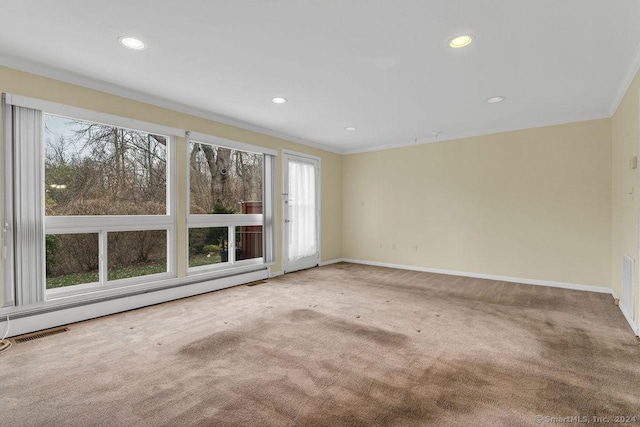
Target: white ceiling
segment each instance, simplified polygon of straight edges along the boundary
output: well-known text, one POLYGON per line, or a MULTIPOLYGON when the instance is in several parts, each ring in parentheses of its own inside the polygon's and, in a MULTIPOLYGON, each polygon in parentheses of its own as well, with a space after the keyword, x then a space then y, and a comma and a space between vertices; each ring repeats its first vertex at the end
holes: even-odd
POLYGON ((640 63, 640 0, 235 0, 134 0, 83 1, 0 0, 0 64, 21 68, 232 123, 343 152, 353 152, 398 145, 442 139, 610 116, 640 63), (149 48, 138 52, 125 49, 116 40, 126 34, 144 39, 149 48), (477 39, 468 48, 455 50, 448 47, 448 38, 463 33, 472 33, 477 39), (507 97, 502 104, 485 104, 485 98, 498 95, 507 97), (283 96, 290 101, 284 105, 271 104, 273 96, 283 96), (356 132, 344 131, 347 126, 357 126, 356 132))

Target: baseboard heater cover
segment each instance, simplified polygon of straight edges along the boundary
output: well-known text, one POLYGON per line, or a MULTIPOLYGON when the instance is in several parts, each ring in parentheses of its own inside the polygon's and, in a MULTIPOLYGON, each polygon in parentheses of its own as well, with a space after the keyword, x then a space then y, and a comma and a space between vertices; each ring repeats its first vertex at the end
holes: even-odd
POLYGON ((212 279, 203 279, 188 284, 172 285, 139 291, 116 296, 111 296, 95 300, 78 302, 52 307, 43 307, 35 310, 9 314, 11 321, 10 337, 21 335, 117 313, 219 290, 267 279, 269 274, 267 269, 261 269, 255 271, 212 279))

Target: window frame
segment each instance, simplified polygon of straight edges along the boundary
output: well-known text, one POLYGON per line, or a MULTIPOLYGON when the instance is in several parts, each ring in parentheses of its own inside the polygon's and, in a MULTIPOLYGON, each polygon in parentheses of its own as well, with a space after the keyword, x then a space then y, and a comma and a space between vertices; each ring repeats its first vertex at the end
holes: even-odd
POLYGON ((231 271, 251 266, 271 266, 275 264, 274 260, 275 248, 273 200, 274 192, 274 170, 277 151, 240 142, 195 132, 187 132, 185 148, 186 170, 186 218, 186 227, 187 235, 185 252, 187 276, 201 275, 231 271), (263 214, 191 214, 191 170, 190 143, 202 144, 263 155, 263 192, 262 196, 263 214), (227 262, 193 267, 189 267, 189 230, 193 228, 209 228, 211 227, 228 227, 228 250, 229 258, 227 262), (263 242, 263 253, 262 257, 237 261, 235 258, 236 247, 235 236, 236 226, 262 226, 263 242))
MULTIPOLYGON (((144 294, 158 291, 162 300, 170 300, 174 296, 192 292, 177 289, 186 286, 197 294, 199 289, 221 289, 233 285, 233 278, 260 272, 268 277, 271 266, 275 265, 276 254, 275 213, 275 174, 277 151, 203 134, 196 134, 198 142, 227 141, 219 145, 231 148, 264 154, 263 209, 263 258, 237 262, 232 268, 208 269, 202 271, 188 272, 188 255, 177 251, 184 246, 188 249, 188 206, 185 214, 184 200, 189 200, 189 177, 190 167, 186 158, 187 169, 182 171, 185 161, 177 156, 183 153, 177 150, 188 150, 189 131, 78 107, 7 93, 2 93, 2 116, 3 124, 2 147, 3 205, 2 209, 3 229, 2 251, 4 256, 0 261, 4 280, 1 286, 3 295, 2 310, 9 313, 31 314, 97 303, 110 304, 111 300, 128 297, 135 298, 144 294), (167 206, 170 210, 167 215, 138 215, 124 216, 132 222, 123 225, 121 216, 113 215, 100 217, 104 224, 95 224, 96 216, 74 216, 72 222, 65 222, 64 217, 46 217, 42 211, 42 229, 38 228, 38 236, 42 231, 42 239, 37 254, 42 253, 43 259, 37 266, 43 276, 39 285, 42 289, 43 297, 37 301, 26 303, 18 299, 18 292, 27 287, 26 283, 19 283, 17 272, 21 261, 16 259, 14 244, 16 237, 15 225, 18 220, 13 214, 15 189, 18 179, 13 168, 13 107, 22 107, 41 111, 44 136, 44 114, 51 114, 131 129, 141 129, 145 132, 168 136, 167 171, 167 181, 168 191, 167 206), (96 225, 106 233, 110 231, 134 231, 144 229, 166 229, 169 242, 167 248, 168 274, 142 276, 105 282, 99 285, 81 284, 63 288, 46 289, 45 265, 45 234, 96 232, 96 225), (178 182, 182 188, 186 181, 186 195, 178 194, 178 182), (44 227, 45 220, 49 223, 44 227)), ((38 194, 45 190, 45 178, 43 172, 38 194)), ((40 141, 43 152, 47 141, 40 141)), ((44 158, 39 165, 44 170, 44 158)), ((229 241, 235 241, 232 234, 229 241)), ((106 246, 107 235, 103 238, 106 246)))
MULTIPOLYGON (((166 154, 166 213, 162 215, 109 215, 47 216, 43 211, 44 233, 43 237, 49 234, 72 234, 97 233, 99 242, 99 282, 88 283, 50 289, 46 289, 46 277, 44 277, 44 302, 56 299, 135 285, 160 282, 177 277, 177 137, 184 135, 184 131, 162 125, 85 109, 11 94, 4 94, 5 106, 19 106, 40 110, 42 114, 42 124, 43 140, 40 149, 43 153, 47 145, 44 139, 44 124, 46 115, 52 115, 152 134, 161 135, 167 137, 166 154), (167 272, 113 280, 108 280, 108 232, 143 231, 146 230, 167 230, 167 272)), ((10 174, 11 184, 11 194, 5 193, 5 202, 13 198, 13 182, 17 179, 12 170, 4 175, 5 180, 10 174)), ((42 180, 36 190, 44 198, 45 184, 44 161, 39 167, 43 169, 42 180)), ((11 155, 9 144, 5 142, 5 155, 11 155)), ((12 163, 12 159, 5 157, 3 164, 12 163)), ((6 272, 4 277, 13 276, 11 272, 6 272)), ((5 137, 13 138, 7 131, 5 137)), ((5 213, 5 222, 10 218, 5 213)))
POLYGON ((2 292, 3 296, 2 300, 3 304, 0 308, 15 306, 16 302, 15 290, 14 257, 14 227, 13 198, 14 186, 13 141, 12 104, 9 102, 12 95, 6 94, 2 94, 2 182, 2 277, 3 281, 2 292))

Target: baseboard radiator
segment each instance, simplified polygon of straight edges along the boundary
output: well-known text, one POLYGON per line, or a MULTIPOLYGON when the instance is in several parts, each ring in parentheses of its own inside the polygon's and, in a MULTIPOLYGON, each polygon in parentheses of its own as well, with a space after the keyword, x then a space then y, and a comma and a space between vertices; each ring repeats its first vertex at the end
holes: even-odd
POLYGON ((634 259, 624 253, 623 258, 623 286, 620 307, 626 316, 633 316, 634 310, 633 290, 635 263, 634 259))

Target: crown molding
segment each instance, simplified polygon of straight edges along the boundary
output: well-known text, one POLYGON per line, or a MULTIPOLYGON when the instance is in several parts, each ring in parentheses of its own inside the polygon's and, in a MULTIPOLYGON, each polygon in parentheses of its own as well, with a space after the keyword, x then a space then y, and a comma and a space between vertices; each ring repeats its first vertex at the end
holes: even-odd
POLYGON ((518 125, 490 128, 478 131, 473 131, 450 134, 440 134, 437 138, 433 137, 397 144, 350 150, 345 150, 342 154, 346 155, 388 150, 398 148, 403 148, 408 147, 461 139, 516 131, 520 131, 559 125, 611 118, 608 113, 602 113, 598 114, 591 114, 567 117, 563 119, 544 122, 537 124, 530 123, 518 125))
POLYGON ((633 80, 640 69, 640 44, 638 44, 628 67, 609 107, 609 116, 612 117, 616 112, 618 107, 628 90, 633 80))
POLYGON ((608 118, 612 117, 636 74, 640 68, 640 45, 638 45, 628 70, 616 93, 614 100, 607 111, 600 114, 579 115, 535 124, 530 123, 492 128, 476 131, 463 132, 451 134, 441 134, 437 137, 422 138, 417 140, 385 145, 352 149, 339 149, 315 142, 296 137, 258 125, 202 109, 193 107, 164 98, 85 76, 66 70, 40 63, 0 53, 0 65, 72 84, 178 112, 266 135, 332 153, 344 155, 380 151, 479 136, 565 124, 608 118))
POLYGON ((342 151, 322 144, 300 138, 265 127, 202 109, 198 108, 146 93, 86 76, 66 70, 37 62, 0 53, 0 65, 48 78, 114 95, 204 119, 277 138, 325 151, 343 155, 342 151))

